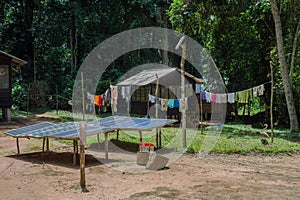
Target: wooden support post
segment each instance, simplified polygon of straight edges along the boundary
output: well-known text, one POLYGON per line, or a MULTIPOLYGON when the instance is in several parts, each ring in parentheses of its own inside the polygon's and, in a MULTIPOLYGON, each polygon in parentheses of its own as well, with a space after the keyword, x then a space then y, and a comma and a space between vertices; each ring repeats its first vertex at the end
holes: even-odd
POLYGON ((140 138, 140 142, 142 142, 142 131, 138 131, 139 133, 140 138))
POLYGON ((77 162, 78 147, 78 141, 77 140, 73 140, 73 166, 75 166, 77 162))
POLYGON ((184 69, 186 54, 186 44, 185 41, 182 45, 182 54, 180 66, 181 68, 181 85, 182 89, 181 94, 181 102, 183 102, 182 109, 182 137, 183 147, 186 147, 186 102, 187 104, 185 97, 185 82, 184 69))
POLYGON ((159 132, 157 127, 156 129, 156 147, 160 146, 159 145, 159 132))
POLYGON ((16 138, 17 150, 17 154, 20 154, 19 142, 19 138, 16 138))
POLYGON ((116 138, 117 142, 119 138, 119 130, 117 130, 117 134, 116 138))
POLYGON ((11 120, 11 108, 7 108, 6 110, 6 114, 7 120, 9 123, 11 120))
POLYGON ((98 133, 97 136, 98 147, 100 150, 100 135, 98 133))
POLYGON ((29 114, 29 109, 30 101, 29 103, 30 99, 30 83, 28 86, 27 96, 26 100, 27 99, 26 105, 27 117, 29 114))
POLYGON ((49 138, 46 138, 46 151, 49 152, 49 138))
POLYGON ((59 104, 58 99, 58 88, 56 84, 56 115, 58 115, 58 108, 59 104))
POLYGON ((273 117, 273 102, 274 90, 274 86, 273 73, 272 62, 270 62, 271 76, 271 92, 270 107, 270 119, 271 135, 271 143, 275 142, 274 141, 274 132, 273 117))
POLYGON ((84 79, 83 72, 81 72, 81 83, 82 97, 82 115, 83 113, 82 118, 83 116, 83 122, 85 119, 85 101, 84 86, 84 79))
POLYGON ((105 158, 108 159, 108 133, 106 132, 104 133, 105 139, 105 146, 104 144, 105 148, 105 158))
POLYGON ((81 121, 80 124, 80 185, 82 189, 82 190, 86 191, 86 187, 85 172, 85 153, 86 135, 86 123, 85 121, 81 121))
POLYGON ((163 147, 162 146, 162 142, 161 133, 161 128, 159 128, 159 148, 163 147))
POLYGON ((203 104, 201 98, 201 92, 200 95, 200 122, 201 134, 205 133, 204 132, 203 117, 203 104))
POLYGON ((42 153, 44 153, 45 147, 45 142, 46 138, 43 138, 42 153))
MULTIPOLYGON (((156 99, 155 102, 156 100, 155 104, 156 102, 155 113, 155 118, 158 118, 158 109, 159 101, 158 103, 159 99, 158 96, 159 82, 159 78, 157 74, 156 75, 156 79, 157 77, 156 84, 155 95, 156 99)), ((157 127, 156 129, 156 145, 158 148, 159 144, 159 131, 157 127)))

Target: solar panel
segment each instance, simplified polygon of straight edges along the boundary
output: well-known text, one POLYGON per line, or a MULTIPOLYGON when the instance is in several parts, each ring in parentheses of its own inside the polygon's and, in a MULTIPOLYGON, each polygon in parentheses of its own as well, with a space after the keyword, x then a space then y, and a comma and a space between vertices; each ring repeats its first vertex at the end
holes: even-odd
MULTIPOLYGON (((150 130, 154 128, 161 127, 167 124, 176 122, 175 120, 167 119, 156 119, 140 118, 136 118, 124 116, 109 116, 111 117, 102 118, 98 120, 92 121, 87 123, 87 136, 100 133, 108 132, 116 130, 150 130)), ((43 122, 38 124, 24 127, 4 132, 10 136, 17 137, 26 137, 41 138, 48 137, 62 139, 79 139, 80 131, 79 122, 68 122, 57 124, 52 123, 48 122, 43 122)))
POLYGON ((91 124, 108 127, 115 129, 130 130, 132 129, 137 130, 135 129, 142 130, 151 130, 151 129, 164 126, 164 125, 176 122, 176 120, 166 119, 156 119, 142 118, 138 118, 123 116, 109 116, 111 117, 101 118, 101 119, 90 122, 90 124, 91 124))
POLYGON ((47 127, 54 125, 54 123, 48 122, 42 122, 37 124, 26 126, 21 128, 15 129, 10 130, 5 132, 6 134, 11 136, 14 137, 28 137, 32 132, 33 131, 47 127))

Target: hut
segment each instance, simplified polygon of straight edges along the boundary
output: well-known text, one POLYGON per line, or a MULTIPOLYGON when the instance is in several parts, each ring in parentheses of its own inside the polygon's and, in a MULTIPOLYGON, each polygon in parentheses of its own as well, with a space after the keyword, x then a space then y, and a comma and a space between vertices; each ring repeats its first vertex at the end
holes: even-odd
MULTIPOLYGON (((149 96, 156 96, 156 87, 157 89, 157 97, 163 99, 181 99, 181 70, 176 68, 167 68, 160 69, 146 69, 139 72, 132 76, 131 76, 117 84, 120 91, 119 93, 124 94, 127 88, 131 88, 130 91, 132 91, 126 95, 131 97, 126 100, 126 96, 120 95, 124 98, 118 98, 118 113, 126 113, 135 114, 143 116, 155 116, 155 108, 154 103, 149 102, 149 96)), ((203 81, 196 77, 184 71, 185 83, 185 96, 188 100, 188 105, 198 105, 198 100, 195 94, 196 88, 203 84, 203 81)), ((181 120, 180 119, 180 114, 178 106, 173 108, 168 108, 167 111, 163 111, 159 110, 158 116, 163 118, 167 117, 181 120)), ((199 119, 200 118, 194 115, 197 115, 197 110, 188 109, 187 111, 189 115, 199 119)), ((198 114, 199 116, 199 109, 198 114)))
POLYGON ((9 121, 11 120, 11 116, 12 98, 12 68, 13 66, 20 67, 27 63, 27 62, 14 56, 2 51, 0 51, 0 107, 2 110, 2 119, 9 121))
MULTIPOLYGON (((118 83, 119 93, 124 97, 118 98, 118 114, 134 114, 142 116, 154 117, 156 114, 154 103, 149 102, 149 94, 155 97, 157 82, 158 84, 158 92, 157 94, 158 98, 167 99, 181 99, 181 70, 177 68, 167 68, 161 68, 140 70, 140 71, 126 77, 118 83), (124 96, 124 92, 127 88, 131 88, 131 92, 124 96)), ((211 116, 214 106, 214 113, 224 113, 223 105, 216 104, 212 105, 212 103, 200 100, 200 91, 201 85, 205 83, 200 79, 184 71, 185 83, 185 96, 187 99, 188 108, 186 112, 187 116, 187 124, 191 123, 189 127, 195 127, 195 124, 199 124, 200 118, 202 114, 203 119, 208 120, 211 116)), ((176 119, 180 121, 181 117, 181 111, 177 108, 168 108, 167 111, 158 110, 158 117, 176 119)), ((231 104, 227 103, 226 109, 227 115, 231 115, 235 108, 235 104, 231 104)))

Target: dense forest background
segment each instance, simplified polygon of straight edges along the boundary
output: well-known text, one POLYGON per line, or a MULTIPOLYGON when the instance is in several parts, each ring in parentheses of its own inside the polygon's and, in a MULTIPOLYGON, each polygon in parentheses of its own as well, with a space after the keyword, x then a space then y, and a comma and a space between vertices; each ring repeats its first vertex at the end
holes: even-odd
MULTIPOLYGON (((18 109, 25 109, 29 90, 34 91, 31 95, 30 107, 44 107, 55 108, 55 102, 52 97, 59 93, 60 101, 59 105, 60 109, 70 109, 68 102, 71 98, 74 79, 78 69, 89 52, 101 42, 113 35, 129 29, 153 26, 174 29, 191 37, 209 50, 222 76, 228 78, 227 88, 229 92, 239 91, 259 85, 270 81, 270 61, 272 61, 275 79, 274 109, 276 116, 276 120, 283 124, 288 124, 289 120, 278 55, 274 22, 270 2, 266 0, 255 1, 251 0, 198 0, 194 1, 188 0, 87 0, 10 0, 0 2, 0 49, 27 61, 29 63, 21 68, 14 68, 13 83, 14 107, 18 109)), ((299 117, 300 111, 300 52, 299 47, 300 5, 299 0, 279 0, 277 3, 282 25, 282 32, 286 61, 295 102, 296 111, 299 117)), ((117 83, 119 77, 131 68, 140 64, 156 62, 161 62, 166 54, 154 49, 128 53, 116 60, 104 74, 98 85, 98 94, 103 92, 108 88, 110 81, 117 83)), ((270 87, 267 87, 265 96, 260 100, 259 105, 265 105, 267 114, 270 98, 270 87)), ((169 53, 168 58, 168 66, 179 67, 180 58, 169 53)), ((193 67, 187 65, 186 70, 193 74, 193 67)))

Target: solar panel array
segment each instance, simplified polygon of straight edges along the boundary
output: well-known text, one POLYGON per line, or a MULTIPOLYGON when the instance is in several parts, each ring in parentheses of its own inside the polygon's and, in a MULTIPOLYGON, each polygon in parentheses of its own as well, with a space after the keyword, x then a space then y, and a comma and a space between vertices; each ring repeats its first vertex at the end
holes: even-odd
POLYGON ((16 129, 13 129, 5 132, 6 134, 11 136, 14 137, 43 137, 39 135, 30 134, 33 130, 37 130, 41 129, 54 125, 54 123, 46 122, 42 122, 37 124, 31 125, 16 129))
MULTIPOLYGON (((122 116, 109 116, 111 117, 102 118, 98 120, 92 121, 87 123, 87 136, 90 135, 118 130, 141 130, 139 131, 152 130, 150 129, 161 127, 167 124, 174 123, 176 120, 166 119, 155 119, 141 118, 137 118, 122 116)), ((68 122, 57 124, 52 123, 48 122, 43 122, 41 123, 11 130, 5 132, 6 134, 14 137, 18 137, 45 138, 45 137, 62 139, 78 139, 80 131, 79 122, 68 122)))

